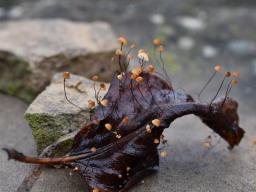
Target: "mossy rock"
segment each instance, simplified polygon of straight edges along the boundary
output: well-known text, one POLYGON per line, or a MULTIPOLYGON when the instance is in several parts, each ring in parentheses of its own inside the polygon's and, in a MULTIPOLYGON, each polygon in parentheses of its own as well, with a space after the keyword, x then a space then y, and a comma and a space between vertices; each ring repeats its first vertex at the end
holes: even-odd
POLYGON ((26 102, 30 102, 36 97, 37 93, 37 92, 30 83, 30 79, 31 71, 27 62, 16 56, 10 53, 6 52, 0 52, 0 92, 8 94, 20 98, 26 102))
MULTIPOLYGON (((82 108, 78 108, 70 104, 65 98, 63 90, 63 80, 62 73, 59 73, 54 76, 51 84, 40 94, 37 97, 31 104, 27 110, 25 114, 25 118, 30 126, 37 145, 39 155, 48 146, 53 144, 63 137, 80 129, 86 122, 89 118, 89 114, 87 106, 87 101, 93 99, 94 99, 94 82, 90 80, 83 77, 71 74, 70 79, 67 80, 67 85, 66 89, 69 99, 81 107, 82 108)), ((68 139, 63 142, 54 149, 52 156, 57 156, 61 154, 65 154, 72 145, 73 139, 68 139)), ((100 94, 101 97, 107 92, 103 90, 100 94)), ((99 89, 99 83, 95 83, 96 89, 99 89)), ((107 88, 110 85, 106 84, 107 88)))
POLYGON ((18 97, 29 103, 50 84, 52 77, 58 72, 68 71, 72 73, 79 74, 88 77, 98 74, 101 81, 109 82, 112 78, 113 72, 118 69, 118 64, 113 64, 111 60, 118 45, 114 34, 110 25, 104 22, 94 22, 90 23, 80 22, 74 22, 60 19, 45 20, 41 19, 30 20, 10 21, 0 23, 0 91, 7 94, 18 97), (102 34, 104 34, 104 38, 102 40, 102 34))
MULTIPOLYGON (((87 119, 88 115, 87 113, 82 113, 74 115, 70 114, 71 115, 65 114, 61 114, 54 116, 52 116, 48 114, 27 114, 29 113, 25 114, 25 118, 29 124, 32 130, 32 133, 35 139, 37 145, 37 149, 39 154, 48 146, 52 144, 56 141, 61 137, 74 131, 75 130, 80 128, 82 123, 87 119)), ((55 155, 64 153, 64 151, 68 151, 72 145, 72 141, 66 141, 68 142, 64 142, 60 145, 58 147, 55 151, 55 155)))

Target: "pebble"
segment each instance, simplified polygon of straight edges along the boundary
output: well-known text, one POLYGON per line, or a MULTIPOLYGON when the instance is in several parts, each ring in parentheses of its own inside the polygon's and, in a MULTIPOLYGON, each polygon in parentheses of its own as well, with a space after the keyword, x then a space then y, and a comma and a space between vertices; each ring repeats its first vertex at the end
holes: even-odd
POLYGON ((150 20, 153 24, 158 25, 160 25, 164 23, 165 21, 165 19, 163 15, 161 14, 153 14, 152 16, 151 14, 150 20))
POLYGON ((203 47, 202 52, 204 57, 207 58, 211 58, 215 57, 218 53, 217 49, 215 47, 208 45, 207 45, 203 47))
POLYGON ((178 45, 181 49, 186 50, 190 50, 194 47, 195 43, 194 39, 190 37, 181 37, 178 41, 178 45))
POLYGON ((178 22, 180 25, 188 30, 195 31, 200 31, 204 30, 206 26, 205 22, 201 19, 196 17, 189 17, 186 16, 178 18, 178 22))

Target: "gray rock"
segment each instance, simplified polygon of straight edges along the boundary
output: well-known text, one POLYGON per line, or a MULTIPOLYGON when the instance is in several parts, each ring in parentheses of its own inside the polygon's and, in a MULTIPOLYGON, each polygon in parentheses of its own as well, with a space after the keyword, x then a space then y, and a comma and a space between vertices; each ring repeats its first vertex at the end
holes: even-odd
POLYGON ((31 101, 39 92, 41 92, 50 81, 53 75, 57 72, 67 70, 74 73, 89 77, 95 74, 100 74, 100 80, 107 81, 111 80, 113 71, 117 70, 117 65, 112 63, 111 59, 117 46, 116 39, 111 28, 107 23, 101 22, 86 23, 78 22, 72 22, 60 19, 54 20, 29 20, 5 22, 0 24, 0 90, 12 95, 16 95, 27 101, 31 101))
POLYGON ((197 32, 200 31, 204 30, 206 28, 206 24, 201 18, 197 17, 192 17, 185 16, 178 18, 177 22, 179 22, 177 23, 183 27, 188 30, 197 32))
MULTIPOLYGON (((89 114, 87 106, 88 100, 94 99, 94 91, 93 87, 94 83, 90 80, 80 76, 72 75, 67 81, 67 88, 66 90, 68 98, 74 103, 85 110, 83 110, 69 103, 65 98, 63 88, 63 80, 62 73, 57 73, 53 78, 52 82, 33 102, 29 107, 25 113, 25 117, 29 124, 32 129, 33 134, 37 145, 38 152, 41 153, 43 149, 52 144, 62 137, 68 134, 81 128, 84 123, 88 120, 89 114)), ((67 140, 62 141, 63 145, 59 146, 54 153, 54 155, 60 155, 70 148, 72 144, 72 138, 67 140)), ((99 83, 95 83, 96 89, 99 90, 99 83)), ((101 91, 100 96, 104 95, 106 91, 101 91)))

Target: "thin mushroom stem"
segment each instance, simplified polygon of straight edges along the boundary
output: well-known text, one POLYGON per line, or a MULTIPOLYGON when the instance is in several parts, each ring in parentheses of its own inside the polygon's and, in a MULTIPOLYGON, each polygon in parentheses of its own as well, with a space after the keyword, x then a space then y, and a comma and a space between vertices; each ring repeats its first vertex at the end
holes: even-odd
POLYGON ((66 88, 66 80, 64 77, 64 95, 66 100, 72 105, 78 108, 79 108, 79 109, 84 111, 84 109, 71 101, 68 97, 67 95, 66 88))
POLYGON ((215 95, 212 99, 209 106, 211 107, 212 104, 214 100, 215 100, 219 93, 225 81, 226 77, 227 76, 224 76, 220 85, 215 95))
MULTIPOLYGON (((165 68, 165 64, 163 59, 162 56, 162 51, 159 52, 160 57, 160 61, 162 65, 162 70, 165 76, 166 77, 169 84, 170 86, 171 84, 171 79, 167 72, 165 68)), ((172 90, 173 95, 174 101, 175 99, 175 94, 173 88, 172 90)))
POLYGON ((222 105, 223 107, 225 103, 227 98, 231 91, 233 86, 234 86, 238 83, 237 79, 232 79, 234 80, 230 80, 230 82, 228 84, 224 99, 222 105))
MULTIPOLYGON (((122 62, 121 63, 122 56, 120 55, 118 55, 118 61, 121 73, 122 71, 123 73, 123 69, 122 62)), ((123 48, 123 43, 121 43, 120 51, 121 50, 122 52, 123 48)))
POLYGON ((215 76, 217 72, 215 70, 214 72, 208 80, 204 85, 200 91, 198 95, 198 99, 200 102, 200 99, 201 95, 206 88, 213 79, 215 76))
POLYGON ((232 83, 232 79, 228 84, 225 95, 222 105, 223 106, 224 105, 229 94, 232 88, 231 83, 232 83))

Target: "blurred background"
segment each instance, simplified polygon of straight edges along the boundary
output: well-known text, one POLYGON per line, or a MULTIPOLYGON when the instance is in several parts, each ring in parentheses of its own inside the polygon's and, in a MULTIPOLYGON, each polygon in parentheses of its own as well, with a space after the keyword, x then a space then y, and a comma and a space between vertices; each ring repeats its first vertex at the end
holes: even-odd
MULTIPOLYGON (((181 90, 196 96, 204 84, 211 75, 215 64, 221 64, 224 69, 230 71, 240 71, 241 75, 238 86, 231 91, 231 95, 239 101, 240 106, 239 111, 242 123, 248 130, 246 149, 250 144, 252 139, 256 137, 255 113, 256 101, 256 0, 156 0, 49 0, 0 0, 0 22, 11 21, 17 21, 25 19, 46 19, 61 18, 66 20, 83 22, 104 21, 110 24, 114 32, 118 36, 124 36, 130 41, 136 42, 138 46, 150 52, 152 51, 152 39, 157 38, 161 39, 165 46, 166 50, 163 56, 174 87, 181 90)), ((6 119, 7 111, 3 109, 11 104, 22 105, 16 111, 17 115, 10 111, 14 117, 19 118, 28 104, 15 103, 10 97, 2 96, 0 101, 6 104, 0 110, 0 123, 2 117, 2 125, 7 124, 6 119)), ((221 76, 217 76, 207 89, 202 97, 203 101, 207 102, 213 97, 217 90, 221 80, 221 76)), ((237 187, 235 191, 252 191, 256 190, 256 175, 252 173, 248 183, 252 186, 248 188, 237 187)), ((255 147, 253 153, 249 159, 255 163, 255 147)), ((173 153, 183 152, 181 149, 173 153)), ((253 164, 251 169, 256 170, 253 164)), ((182 175, 179 180, 182 182, 182 175)), ((182 159, 184 156, 178 156, 182 159)))
POLYGON ((196 93, 210 75, 212 71, 212 67, 217 63, 221 64, 227 70, 241 71, 241 81, 239 82, 238 89, 232 92, 247 101, 251 101, 249 105, 255 107, 254 99, 256 95, 256 37, 255 33, 256 27, 256 2, 253 0, 217 0, 213 1, 209 0, 193 0, 179 1, 163 0, 159 1, 149 0, 132 0, 128 1, 124 0, 120 1, 110 0, 97 0, 93 1, 75 0, 0 0, 0 21, 42 18, 62 18, 73 21, 105 21, 112 26, 117 36, 126 36, 128 40, 137 42, 139 46, 150 51, 152 39, 156 37, 160 38, 166 47, 167 52, 164 57, 169 71, 172 75, 174 87, 181 87, 186 90, 196 93))

